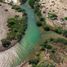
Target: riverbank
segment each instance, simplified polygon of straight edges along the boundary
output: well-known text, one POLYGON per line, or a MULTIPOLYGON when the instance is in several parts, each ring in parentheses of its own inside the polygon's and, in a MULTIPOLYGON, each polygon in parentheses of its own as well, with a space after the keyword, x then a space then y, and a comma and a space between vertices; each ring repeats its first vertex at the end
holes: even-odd
POLYGON ((1 52, 0 53, 0 62, 1 62, 0 66, 2 67, 6 66, 4 67, 15 67, 19 65, 20 65, 21 62, 25 61, 25 59, 27 59, 32 52, 36 46, 37 42, 39 42, 40 36, 40 32, 36 24, 36 20, 35 15, 33 9, 31 9, 29 5, 27 4, 29 3, 26 3, 22 5, 21 8, 24 9, 27 14, 28 20, 27 19, 28 25, 28 27, 25 33, 25 36, 20 40, 22 41, 11 48, 5 51, 1 52))
POLYGON ((25 13, 21 11, 20 12, 20 8, 21 7, 17 6, 16 9, 12 8, 16 6, 12 6, 5 3, 0 2, 0 19, 1 17, 0 22, 0 51, 3 51, 12 47, 13 46, 18 42, 19 42, 24 35, 27 28, 27 22, 26 24, 27 20, 26 22, 27 18, 27 17, 25 13), (5 18, 5 16, 6 16, 6 17, 5 18))
MULTIPOLYGON (((42 4, 39 2, 38 4, 38 2, 34 2, 34 3, 33 2, 34 1, 30 0, 30 4, 32 2, 33 4, 30 5, 34 10, 35 12, 36 18, 38 22, 36 23, 40 30, 41 34, 41 43, 39 49, 38 47, 39 51, 36 51, 33 58, 29 60, 27 64, 29 65, 33 65, 31 67, 35 66, 36 67, 42 66, 43 67, 46 65, 48 66, 48 65, 52 67, 62 67, 67 66, 67 52, 66 54, 67 50, 67 37, 64 35, 63 34, 64 30, 59 26, 58 28, 53 25, 53 27, 50 21, 49 22, 50 24, 47 24, 48 22, 46 19, 44 15, 43 17, 44 14, 41 13, 41 8, 40 10, 41 6, 41 5, 46 3, 43 2, 48 0, 40 0, 42 1, 42 4)), ((49 13, 51 15, 49 15, 52 20, 55 20, 57 17, 55 14, 49 13)), ((46 6, 48 4, 49 5, 47 2, 46 6)), ((44 12, 45 14, 45 11, 44 12)))

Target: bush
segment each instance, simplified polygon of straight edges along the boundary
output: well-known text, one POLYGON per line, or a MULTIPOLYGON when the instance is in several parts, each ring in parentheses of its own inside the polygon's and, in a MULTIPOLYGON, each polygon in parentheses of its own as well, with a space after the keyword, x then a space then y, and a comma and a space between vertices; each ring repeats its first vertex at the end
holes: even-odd
POLYGON ((41 6, 37 3, 36 3, 34 7, 34 10, 37 16, 41 17, 41 11, 39 7, 41 6))
POLYGON ((7 39, 8 38, 10 40, 16 39, 16 40, 20 41, 22 37, 23 36, 25 31, 27 27, 26 19, 27 21, 26 16, 23 18, 18 17, 20 16, 16 16, 12 18, 9 18, 7 22, 8 22, 7 26, 9 27, 9 31, 7 39))
POLYGON ((55 39, 54 42, 57 43, 62 43, 66 45, 67 45, 67 40, 63 38, 57 38, 59 39, 55 39))
POLYGON ((23 4, 28 0, 20 0, 21 4, 23 4))
POLYGON ((45 49, 52 49, 52 46, 47 43, 43 42, 45 43, 41 44, 41 48, 43 49, 47 48, 45 49))
POLYGON ((40 21, 36 23, 38 27, 41 27, 42 25, 42 23, 40 21))
POLYGON ((53 13, 48 13, 48 18, 50 18, 52 20, 56 20, 57 19, 57 15, 53 13))
POLYGON ((46 31, 50 31, 50 26, 46 25, 44 27, 45 32, 46 31))
POLYGON ((2 41, 1 39, 3 47, 8 48, 11 44, 11 42, 10 41, 6 39, 2 39, 2 41))
POLYGON ((39 59, 35 58, 36 59, 31 59, 29 62, 29 64, 33 64, 37 65, 39 61, 39 59))
POLYGON ((42 62, 35 67, 54 67, 56 66, 52 63, 47 61, 43 61, 45 62, 42 62))
POLYGON ((55 32, 59 34, 62 34, 63 32, 62 28, 60 27, 59 27, 55 29, 55 32))
POLYGON ((35 0, 29 0, 29 5, 33 8, 34 8, 35 0))
POLYGON ((63 33, 64 36, 67 37, 67 30, 64 30, 63 33))
POLYGON ((64 20, 67 20, 67 17, 64 17, 64 20))
POLYGON ((22 10, 20 6, 14 5, 13 4, 12 9, 14 9, 18 11, 18 12, 22 12, 22 10))

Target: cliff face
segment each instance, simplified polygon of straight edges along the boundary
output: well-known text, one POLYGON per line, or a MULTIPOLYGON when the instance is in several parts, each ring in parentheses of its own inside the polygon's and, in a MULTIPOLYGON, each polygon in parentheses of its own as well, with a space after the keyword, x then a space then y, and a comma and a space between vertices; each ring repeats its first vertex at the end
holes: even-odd
POLYGON ((3 0, 7 3, 13 3, 15 5, 20 5, 20 0, 3 0))

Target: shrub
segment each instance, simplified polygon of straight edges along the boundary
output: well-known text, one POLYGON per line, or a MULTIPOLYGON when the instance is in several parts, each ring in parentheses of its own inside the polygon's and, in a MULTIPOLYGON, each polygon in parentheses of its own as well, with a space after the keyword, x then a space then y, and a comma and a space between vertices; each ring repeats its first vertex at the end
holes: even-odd
POLYGON ((50 42, 54 41, 54 38, 50 38, 50 42))
POLYGON ((13 4, 12 9, 14 9, 18 11, 18 12, 22 12, 22 10, 20 6, 14 5, 13 4))
POLYGON ((41 17, 41 10, 39 8, 40 6, 37 2, 34 7, 34 10, 37 16, 41 17))
POLYGON ((62 34, 63 32, 62 28, 60 27, 59 27, 55 29, 55 32, 59 34, 62 34))
POLYGON ((67 20, 67 17, 64 17, 64 20, 67 20))
POLYGON ((2 39, 2 41, 1 39, 3 47, 8 48, 11 44, 11 42, 10 41, 6 39, 2 39))
POLYGON ((45 43, 41 44, 41 48, 43 49, 47 48, 45 49, 52 49, 52 46, 47 43, 43 42, 45 43))
POLYGON ((15 39, 19 41, 21 40, 22 36, 23 36, 25 31, 27 27, 26 19, 27 20, 25 15, 23 18, 22 18, 18 16, 16 16, 12 18, 9 18, 7 22, 8 22, 7 26, 9 27, 8 37, 6 37, 10 40, 15 39))
POLYGON ((44 28, 45 31, 50 31, 50 27, 47 25, 45 25, 44 28))
POLYGON ((34 8, 35 0, 29 0, 29 5, 33 8, 34 8))
POLYGON ((67 30, 64 30, 63 33, 64 36, 67 37, 67 30))
POLYGON ((43 22, 44 20, 45 19, 41 17, 40 20, 41 21, 43 22))
POLYGON ((21 4, 23 4, 28 0, 20 0, 21 4))
POLYGON ((56 20, 57 19, 57 15, 53 13, 48 13, 48 18, 50 18, 52 20, 56 20))
POLYGON ((67 40, 63 38, 57 38, 59 39, 55 39, 54 42, 58 43, 62 43, 66 45, 67 45, 67 40))
POLYGON ((51 52, 54 54, 55 52, 56 54, 56 48, 52 48, 51 52))
POLYGON ((52 63, 47 61, 43 61, 45 62, 42 62, 35 67, 54 67, 56 66, 52 63))
POLYGON ((36 26, 41 27, 42 25, 42 24, 40 21, 35 23, 38 25, 36 26))
POLYGON ((39 60, 38 58, 34 58, 36 59, 31 59, 29 62, 29 64, 36 64, 34 65, 38 64, 39 60))

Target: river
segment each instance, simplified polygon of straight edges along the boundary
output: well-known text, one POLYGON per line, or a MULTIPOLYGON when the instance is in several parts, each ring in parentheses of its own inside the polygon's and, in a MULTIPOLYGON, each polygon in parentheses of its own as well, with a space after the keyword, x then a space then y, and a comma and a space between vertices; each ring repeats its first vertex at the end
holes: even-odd
POLYGON ((27 14, 28 20, 27 19, 28 26, 24 36, 20 42, 20 43, 17 44, 11 48, 3 52, 0 52, 0 67, 15 67, 19 65, 31 54, 33 50, 36 46, 40 38, 40 33, 39 29, 36 24, 36 20, 34 10, 28 5, 28 1, 20 7, 23 9, 24 9, 27 14))
POLYGON ((23 46, 19 48, 23 49, 22 50, 20 55, 22 55, 20 57, 24 60, 33 50, 36 46, 37 42, 38 42, 40 37, 40 33, 39 29, 36 24, 36 20, 34 11, 28 4, 28 2, 27 2, 21 6, 22 10, 23 8, 27 14, 28 20, 28 27, 26 31, 26 33, 24 37, 21 41, 20 44, 23 46))

